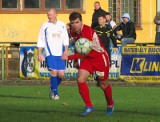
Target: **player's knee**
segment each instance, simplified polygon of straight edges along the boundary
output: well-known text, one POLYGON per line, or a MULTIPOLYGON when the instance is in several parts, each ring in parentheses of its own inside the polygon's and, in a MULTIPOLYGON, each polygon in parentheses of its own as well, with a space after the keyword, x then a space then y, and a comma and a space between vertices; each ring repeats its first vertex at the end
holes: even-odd
POLYGON ((103 89, 105 89, 107 86, 108 85, 106 81, 101 81, 100 83, 100 87, 103 89))
POLYGON ((78 77, 77 82, 80 83, 87 81, 86 80, 86 79, 82 77, 78 77))
POLYGON ((57 72, 55 71, 50 71, 50 75, 53 77, 57 76, 57 72))
POLYGON ((58 77, 63 78, 64 76, 64 74, 58 74, 58 77))

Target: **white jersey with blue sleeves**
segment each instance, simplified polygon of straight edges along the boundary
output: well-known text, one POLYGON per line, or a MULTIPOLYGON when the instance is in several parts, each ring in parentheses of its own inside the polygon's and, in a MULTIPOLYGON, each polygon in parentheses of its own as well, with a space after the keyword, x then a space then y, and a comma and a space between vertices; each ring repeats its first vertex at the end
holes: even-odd
POLYGON ((52 55, 55 56, 61 56, 63 54, 64 46, 68 46, 69 44, 69 39, 68 34, 67 32, 65 23, 64 23, 60 21, 55 22, 57 23, 46 22, 42 25, 40 30, 37 44, 37 47, 45 48, 46 56, 52 55))

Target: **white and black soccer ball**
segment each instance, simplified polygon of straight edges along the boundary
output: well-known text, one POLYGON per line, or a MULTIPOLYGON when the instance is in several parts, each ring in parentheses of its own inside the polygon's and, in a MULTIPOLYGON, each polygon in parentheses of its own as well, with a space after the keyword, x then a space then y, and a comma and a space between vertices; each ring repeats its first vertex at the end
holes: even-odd
POLYGON ((86 38, 80 38, 76 41, 75 46, 75 48, 78 53, 84 55, 88 54, 88 52, 89 54, 92 49, 91 41, 86 38))

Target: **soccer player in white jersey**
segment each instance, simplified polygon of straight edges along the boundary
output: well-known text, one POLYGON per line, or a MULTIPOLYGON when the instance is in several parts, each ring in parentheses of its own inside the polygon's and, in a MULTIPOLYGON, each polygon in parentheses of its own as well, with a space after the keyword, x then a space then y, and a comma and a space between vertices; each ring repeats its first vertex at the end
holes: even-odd
POLYGON ((50 94, 51 99, 57 100, 59 99, 58 90, 58 86, 61 82, 63 77, 64 77, 65 71, 65 60, 68 54, 68 52, 69 38, 67 33, 66 26, 63 22, 57 20, 57 13, 55 9, 53 8, 52 8, 47 11, 48 20, 50 21, 45 22, 41 27, 39 34, 37 45, 38 49, 38 61, 40 62, 44 60, 44 58, 42 54, 42 50, 43 48, 45 49, 46 61, 48 68, 48 69, 50 72, 50 86, 51 84, 50 91, 51 89, 50 94))

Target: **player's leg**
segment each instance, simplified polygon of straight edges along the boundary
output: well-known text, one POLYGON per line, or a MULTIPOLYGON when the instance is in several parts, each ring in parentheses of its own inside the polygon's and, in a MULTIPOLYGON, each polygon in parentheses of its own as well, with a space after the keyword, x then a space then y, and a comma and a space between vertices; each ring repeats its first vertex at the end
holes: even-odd
POLYGON ((90 72, 86 71, 88 70, 80 69, 78 73, 78 79, 77 83, 78 83, 79 92, 86 106, 84 112, 83 111, 82 116, 86 116, 93 111, 94 111, 94 109, 90 98, 90 94, 89 89, 86 83, 86 80, 87 78, 90 74, 90 72))
POLYGON ((64 77, 65 71, 65 61, 61 59, 61 56, 56 56, 55 59, 56 59, 55 63, 56 63, 54 67, 54 69, 57 69, 57 71, 55 75, 55 80, 56 82, 54 84, 54 88, 55 88, 53 92, 54 94, 54 100, 58 100, 59 99, 58 90, 58 86, 61 82, 63 77, 64 77))
POLYGON ((51 99, 58 100, 56 99, 58 98, 55 99, 55 96, 58 96, 58 91, 57 78, 57 70, 51 70, 50 73, 51 76, 50 77, 51 90, 50 95, 51 99))
POLYGON ((50 98, 53 99, 54 99, 57 94, 58 96, 57 85, 57 60, 55 56, 49 55, 51 56, 47 56, 46 59, 46 61, 48 68, 50 72, 50 87, 51 85, 50 90, 50 98))
POLYGON ((107 115, 112 115, 114 110, 114 102, 112 96, 112 90, 111 86, 106 82, 108 81, 100 81, 100 86, 101 88, 104 92, 107 103, 107 115))
POLYGON ((108 56, 106 54, 104 57, 104 61, 106 58, 107 65, 104 65, 104 69, 101 67, 103 69, 104 73, 104 77, 99 77, 100 85, 101 89, 104 91, 105 99, 106 97, 107 107, 107 115, 112 115, 113 113, 114 108, 114 104, 112 96, 112 89, 110 85, 108 84, 107 79, 108 81, 109 69, 110 67, 108 61, 107 60, 108 56))
POLYGON ((58 86, 62 81, 62 78, 64 78, 65 72, 65 70, 58 70, 57 82, 58 86))
POLYGON ((62 81, 63 76, 64 78, 65 72, 65 68, 66 70, 65 66, 65 62, 66 61, 62 60, 61 56, 58 56, 57 59, 57 67, 58 71, 57 82, 58 86, 62 81))
POLYGON ((107 103, 107 114, 110 115, 111 115, 113 111, 112 107, 113 109, 113 103, 112 94, 112 90, 111 86, 107 83, 109 71, 110 66, 110 62, 108 56, 108 54, 106 53, 101 56, 103 57, 99 57, 99 62, 94 64, 96 68, 96 72, 98 76, 98 80, 100 81, 100 85, 101 89, 105 92, 104 93, 107 103))
POLYGON ((100 86, 101 88, 104 92, 107 103, 107 106, 113 106, 112 92, 112 88, 111 87, 108 83, 107 81, 108 79, 109 68, 107 66, 105 69, 104 67, 104 72, 99 72, 97 73, 98 75, 99 80, 98 78, 99 82, 100 80, 100 86))

